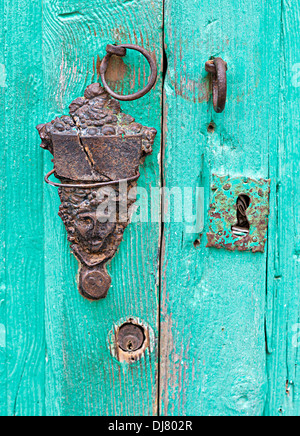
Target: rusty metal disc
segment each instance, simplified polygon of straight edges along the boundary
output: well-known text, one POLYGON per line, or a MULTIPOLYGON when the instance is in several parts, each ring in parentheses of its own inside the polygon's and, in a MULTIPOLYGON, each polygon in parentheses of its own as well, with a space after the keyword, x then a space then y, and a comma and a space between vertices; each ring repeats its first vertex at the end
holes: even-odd
POLYGON ((111 284, 111 279, 103 267, 96 267, 93 269, 88 268, 84 266, 80 273, 80 278, 79 289, 81 294, 86 298, 97 301, 106 297, 111 284))

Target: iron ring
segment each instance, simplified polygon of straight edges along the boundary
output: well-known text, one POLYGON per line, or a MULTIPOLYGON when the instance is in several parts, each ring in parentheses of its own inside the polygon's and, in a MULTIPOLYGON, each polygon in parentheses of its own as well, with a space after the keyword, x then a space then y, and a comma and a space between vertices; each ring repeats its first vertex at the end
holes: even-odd
POLYGON ((216 58, 212 60, 205 63, 205 67, 206 71, 212 73, 212 82, 213 100, 213 104, 215 112, 220 113, 224 111, 226 105, 227 93, 227 71, 228 67, 226 62, 221 58, 216 58))
POLYGON ((103 182, 97 182, 89 184, 67 184, 51 182, 48 178, 55 173, 54 169, 48 173, 47 174, 44 179, 45 182, 50 185, 56 187, 71 188, 88 189, 99 188, 104 186, 113 185, 124 182, 129 182, 137 180, 140 176, 140 172, 135 176, 126 179, 122 179, 113 181, 103 182))
POLYGON ((103 85, 106 91, 114 98, 118 100, 125 101, 131 101, 136 100, 142 97, 148 93, 152 89, 156 82, 157 76, 157 66, 155 61, 150 54, 150 53, 143 48, 139 46, 130 44, 123 44, 118 46, 114 45, 108 45, 106 48, 107 54, 102 61, 100 68, 100 73, 103 85), (149 82, 146 87, 142 90, 130 95, 126 96, 120 95, 112 91, 108 85, 105 76, 111 56, 114 55, 124 57, 126 54, 126 49, 130 49, 135 50, 139 52, 144 55, 148 62, 150 66, 151 70, 151 74, 149 82))

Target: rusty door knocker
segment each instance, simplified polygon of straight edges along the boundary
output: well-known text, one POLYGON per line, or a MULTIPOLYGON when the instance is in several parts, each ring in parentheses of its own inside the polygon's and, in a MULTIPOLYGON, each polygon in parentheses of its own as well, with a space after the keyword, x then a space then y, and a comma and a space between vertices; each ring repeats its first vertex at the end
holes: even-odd
POLYGON ((124 232, 130 221, 128 211, 135 201, 132 195, 128 198, 127 194, 131 189, 136 187, 139 176, 139 166, 151 151, 157 131, 137 123, 134 118, 121 112, 120 103, 109 95, 121 100, 136 99, 146 94, 154 86, 157 75, 157 68, 149 53, 137 46, 122 45, 124 46, 108 46, 108 55, 103 59, 101 70, 105 89, 96 83, 87 87, 83 96, 74 100, 69 107, 69 115, 56 118, 51 122, 37 126, 42 142, 41 147, 51 152, 53 156, 54 168, 44 179, 49 184, 59 188, 58 192, 61 200, 59 214, 65 225, 72 250, 80 265, 79 284, 79 292, 85 297, 92 300, 98 300, 106 297, 111 281, 104 265, 113 258, 123 238, 124 232), (150 82, 144 90, 134 95, 127 97, 118 96, 109 89, 104 77, 108 62, 111 54, 126 55, 126 48, 133 48, 144 54, 150 63, 152 71, 150 82), (114 213, 106 210, 111 195, 116 206, 114 213), (54 174, 61 183, 52 182, 49 177, 54 174), (125 182, 125 195, 123 188, 125 182))
POLYGON ((151 90, 155 83, 157 78, 157 68, 156 63, 149 53, 143 48, 136 45, 124 44, 119 46, 111 45, 107 45, 106 49, 107 53, 102 62, 100 68, 100 72, 103 85, 105 89, 112 97, 122 101, 132 101, 140 98, 147 94, 151 90), (128 49, 135 50, 143 54, 147 60, 150 66, 151 70, 151 74, 149 82, 146 87, 142 90, 138 91, 137 93, 126 96, 124 96, 114 93, 109 87, 106 81, 105 75, 108 67, 109 61, 112 55, 123 57, 125 57, 128 49))
POLYGON ((227 93, 227 72, 228 66, 226 62, 221 58, 216 58, 205 63, 205 67, 206 71, 212 74, 212 83, 213 101, 213 105, 215 112, 220 113, 224 111, 226 103, 227 93))

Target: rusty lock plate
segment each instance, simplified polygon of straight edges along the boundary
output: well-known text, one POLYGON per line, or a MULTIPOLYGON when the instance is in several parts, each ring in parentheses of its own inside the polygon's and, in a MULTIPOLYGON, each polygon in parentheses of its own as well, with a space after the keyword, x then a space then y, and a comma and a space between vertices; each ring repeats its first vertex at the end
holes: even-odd
POLYGON ((207 234, 208 242, 207 247, 222 248, 232 251, 237 250, 241 251, 264 252, 268 227, 270 183, 270 179, 262 179, 256 180, 244 177, 240 178, 231 178, 227 176, 220 176, 214 175, 212 186, 213 195, 210 206, 209 215, 209 231, 207 234))

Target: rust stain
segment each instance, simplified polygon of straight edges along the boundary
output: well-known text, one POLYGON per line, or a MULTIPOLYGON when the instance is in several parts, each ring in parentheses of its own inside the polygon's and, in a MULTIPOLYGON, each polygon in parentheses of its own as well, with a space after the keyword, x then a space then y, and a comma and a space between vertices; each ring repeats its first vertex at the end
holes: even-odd
POLYGON ((237 95, 236 100, 237 98, 237 103, 241 103, 242 102, 245 95, 244 91, 241 95, 237 95))
POLYGON ((289 380, 287 380, 286 383, 286 393, 289 398, 291 393, 290 390, 290 384, 291 384, 289 380))
POLYGON ((171 83, 177 95, 181 97, 187 101, 192 101, 200 103, 204 102, 208 102, 210 99, 211 87, 209 78, 206 78, 204 82, 199 82, 195 80, 184 77, 179 77, 179 84, 176 79, 175 81, 171 80, 171 83))
MULTIPOLYGON (((115 82, 122 81, 126 76, 128 70, 128 66, 126 65, 121 57, 116 56, 112 56, 111 60, 108 66, 106 75, 107 79, 111 82, 115 82)), ((100 72, 100 64, 98 68, 98 60, 97 62, 97 73, 100 72)))
POLYGON ((95 67, 96 67, 97 76, 97 80, 99 80, 100 76, 100 72, 101 60, 99 55, 97 55, 97 59, 95 67))

